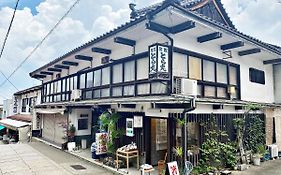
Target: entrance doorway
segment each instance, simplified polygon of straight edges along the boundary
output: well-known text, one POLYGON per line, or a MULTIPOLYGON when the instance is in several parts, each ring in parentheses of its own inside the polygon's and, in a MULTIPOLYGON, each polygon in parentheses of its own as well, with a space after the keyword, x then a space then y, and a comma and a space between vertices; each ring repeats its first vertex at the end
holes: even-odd
POLYGON ((152 118, 151 121, 151 145, 150 143, 151 149, 151 164, 156 166, 159 160, 164 160, 165 156, 167 152, 167 148, 168 144, 167 139, 167 120, 165 119, 160 119, 152 118))

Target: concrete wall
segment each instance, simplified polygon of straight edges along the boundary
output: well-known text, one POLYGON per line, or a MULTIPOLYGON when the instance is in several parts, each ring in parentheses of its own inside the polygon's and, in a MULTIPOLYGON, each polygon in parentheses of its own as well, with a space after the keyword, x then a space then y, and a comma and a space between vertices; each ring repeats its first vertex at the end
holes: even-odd
POLYGON ((3 100, 3 110, 2 117, 5 118, 13 114, 13 103, 12 99, 5 99, 7 100, 3 100))

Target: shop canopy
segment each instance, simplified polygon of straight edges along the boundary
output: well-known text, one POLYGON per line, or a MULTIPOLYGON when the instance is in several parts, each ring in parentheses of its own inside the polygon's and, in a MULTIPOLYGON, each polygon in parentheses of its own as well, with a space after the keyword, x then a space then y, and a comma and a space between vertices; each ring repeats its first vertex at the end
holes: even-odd
POLYGON ((17 129, 24 127, 29 126, 32 124, 29 122, 25 122, 11 119, 7 118, 8 119, 4 119, 0 120, 0 125, 1 125, 10 129, 15 130, 19 130, 17 129))
POLYGON ((0 131, 6 128, 5 127, 5 126, 0 125, 0 131))

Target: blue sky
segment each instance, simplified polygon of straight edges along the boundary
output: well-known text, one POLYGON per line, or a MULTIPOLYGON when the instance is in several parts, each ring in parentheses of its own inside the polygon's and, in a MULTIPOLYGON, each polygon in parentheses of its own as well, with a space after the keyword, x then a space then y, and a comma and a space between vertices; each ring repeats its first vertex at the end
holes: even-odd
MULTIPOLYGON (((10 79, 16 86, 20 90, 39 84, 40 82, 29 77, 29 73, 41 66, 49 62, 86 42, 102 34, 119 25, 129 21, 129 15, 130 11, 127 5, 132 1, 137 3, 138 8, 143 7, 161 1, 160 0, 81 0, 71 13, 60 25, 30 59, 10 79)), ((16 14, 15 20, 2 58, 0 62, 0 70, 8 76, 42 39, 75 1, 76 0, 20 0, 19 9, 16 14)), ((228 14, 239 31, 252 36, 269 43, 281 45, 281 22, 280 18, 281 14, 281 4, 276 0, 221 0, 228 14)), ((0 44, 1 46, 5 35, 12 15, 16 0, 0 0, 0 44)), ((11 98, 13 93, 18 91, 7 82, 3 87, 0 87, 0 105, 4 97, 11 98)), ((4 77, 0 74, 0 84, 4 81, 4 77)))
MULTIPOLYGON (((22 9, 26 7, 30 9, 33 15, 36 15, 37 14, 36 7, 37 6, 44 0, 20 0, 19 3, 18 9, 22 9)), ((12 8, 14 8, 16 3, 16 0, 0 0, 1 1, 3 2, 0 2, 0 8, 3 7, 7 7, 5 6, 12 8)))

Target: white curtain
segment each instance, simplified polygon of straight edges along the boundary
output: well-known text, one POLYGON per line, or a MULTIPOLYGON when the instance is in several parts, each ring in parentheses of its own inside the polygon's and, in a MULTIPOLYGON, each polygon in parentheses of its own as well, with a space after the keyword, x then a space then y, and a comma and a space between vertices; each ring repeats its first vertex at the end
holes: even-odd
POLYGON ((118 83, 122 82, 122 78, 123 74, 122 69, 122 64, 116 64, 118 65, 114 65, 113 68, 113 83, 118 83))
POLYGON ((217 82, 222 83, 223 83, 227 84, 227 67, 226 65, 217 63, 217 82))
POLYGON ((148 68, 149 70, 148 58, 141 58, 143 59, 138 59, 137 62, 137 78, 138 80, 143 79, 147 79, 148 77, 148 70, 149 72, 148 68))
POLYGON ((211 61, 203 60, 203 80, 208 81, 214 82, 215 80, 215 63, 211 61))
POLYGON ((125 82, 130 81, 136 80, 135 79, 135 62, 133 61, 128 61, 130 62, 126 62, 125 65, 124 69, 125 69, 124 71, 125 73, 124 78, 125 76, 124 80, 125 82))
POLYGON ((101 70, 96 70, 94 73, 94 86, 100 86, 101 84, 101 70))
POLYGON ((103 68, 102 71, 102 85, 106 85, 110 83, 110 67, 106 67, 108 68, 103 68))

